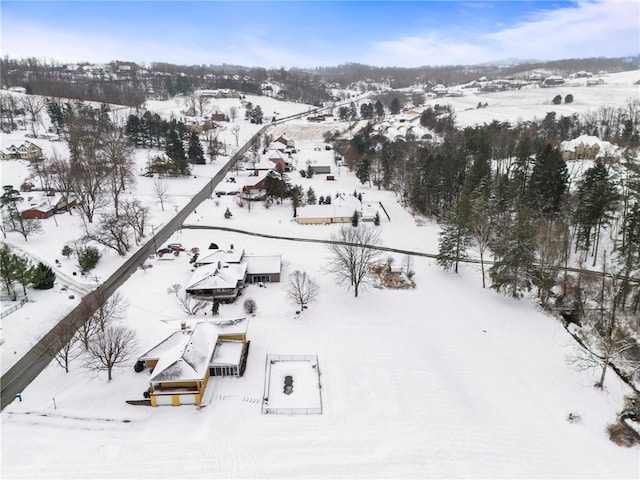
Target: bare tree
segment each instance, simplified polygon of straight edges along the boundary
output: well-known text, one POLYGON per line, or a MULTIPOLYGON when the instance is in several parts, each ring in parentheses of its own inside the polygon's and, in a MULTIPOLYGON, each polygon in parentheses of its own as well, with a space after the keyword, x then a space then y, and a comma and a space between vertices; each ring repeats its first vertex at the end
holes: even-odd
POLYGON ((102 216, 98 225, 86 234, 86 239, 91 240, 106 247, 116 251, 120 256, 124 256, 131 248, 131 242, 129 230, 130 226, 126 217, 122 216, 119 217, 112 214, 102 216))
POLYGON ((250 314, 254 314, 257 310, 257 304, 254 299, 249 298, 244 301, 243 306, 245 313, 250 314))
POLYGON ((89 344, 89 355, 86 364, 87 368, 94 369, 101 371, 107 371, 109 381, 112 380, 112 375, 113 369, 129 361, 136 346, 135 334, 134 331, 122 325, 108 325, 104 331, 98 332, 89 344))
POLYGON ((198 94, 196 99, 197 101, 197 105, 199 114, 201 117, 206 115, 208 113, 211 101, 211 98, 207 96, 200 94, 198 94))
POLYGON ((177 298, 179 293, 182 287, 181 284, 174 284, 166 289, 168 294, 172 294, 173 293, 177 298))
POLYGON ((235 122, 238 117, 238 108, 234 106, 233 106, 229 108, 229 117, 232 122, 235 122))
POLYGON ((71 163, 71 172, 73 180, 73 191, 77 198, 79 210, 82 216, 88 223, 92 223, 97 209, 107 206, 108 202, 104 189, 103 184, 106 174, 106 167, 101 159, 87 155, 71 163))
POLYGON ((381 255, 379 251, 371 248, 380 245, 381 241, 378 231, 368 226, 353 227, 344 225, 331 237, 331 241, 328 245, 331 256, 328 263, 327 270, 334 275, 338 283, 347 285, 354 290, 354 296, 357 297, 361 286, 366 286, 370 279, 370 267, 381 255))
POLYGON ((101 153, 104 158, 107 169, 105 181, 106 187, 109 191, 112 198, 116 216, 119 216, 119 200, 122 193, 135 182, 135 176, 133 172, 133 168, 132 155, 134 148, 128 137, 125 136, 122 129, 116 128, 112 128, 106 132, 102 146, 101 153))
POLYGON ((181 308, 186 314, 191 316, 196 314, 207 306, 207 302, 203 300, 197 300, 191 295, 184 291, 182 295, 177 295, 178 302, 181 308))
POLYGON ((134 233, 134 238, 136 243, 139 244, 145 236, 146 221, 149 213, 149 209, 140 205, 139 201, 135 200, 130 202, 124 202, 123 207, 125 220, 131 227, 134 233))
POLYGON ((236 124, 231 128, 231 131, 235 139, 235 142, 237 148, 239 144, 240 125, 236 124))
POLYGON ((164 211, 164 203, 169 199, 168 190, 168 186, 166 182, 159 179, 154 179, 154 192, 157 198, 160 203, 162 211, 164 211))
POLYGON ((57 334, 50 343, 42 348, 42 353, 50 356, 55 360, 58 365, 64 369, 67 374, 69 370, 70 363, 82 353, 81 342, 81 337, 77 334, 75 326, 69 323, 62 322, 56 326, 57 334))
POLYGON ((103 290, 98 289, 91 298, 90 303, 90 307, 93 311, 91 320, 100 332, 104 332, 106 328, 109 324, 123 319, 126 313, 127 304, 123 297, 117 292, 110 296, 106 295, 103 290))
MULTIPOLYGON (((50 177, 53 188, 62 193, 68 197, 73 192, 74 184, 74 178, 70 163, 68 160, 59 156, 56 150, 54 150, 50 158, 46 159, 45 160, 43 168, 46 176, 50 177)), ((71 210, 69 207, 68 211, 71 215, 71 210)))
POLYGON ((290 300, 300 306, 301 312, 305 309, 309 303, 315 301, 319 289, 317 283, 307 275, 307 273, 296 270, 292 273, 290 282, 287 291, 287 295, 290 300))
POLYGON ((29 114, 33 136, 36 137, 38 132, 37 128, 37 124, 41 123, 40 116, 41 111, 43 110, 46 104, 43 98, 41 97, 30 95, 26 95, 28 96, 23 97, 20 103, 25 112, 29 114))
POLYGON ((222 144, 219 140, 219 134, 226 129, 214 123, 213 127, 205 132, 205 140, 207 147, 207 153, 213 163, 216 159, 219 154, 222 144))

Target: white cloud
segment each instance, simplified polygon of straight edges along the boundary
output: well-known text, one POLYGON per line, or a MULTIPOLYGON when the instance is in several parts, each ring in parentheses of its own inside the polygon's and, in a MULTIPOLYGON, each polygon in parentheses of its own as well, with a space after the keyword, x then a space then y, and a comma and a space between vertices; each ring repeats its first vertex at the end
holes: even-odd
POLYGON ((639 50, 640 26, 638 22, 640 11, 640 4, 634 0, 605 0, 598 2, 581 1, 574 7, 543 11, 521 24, 492 33, 477 34, 471 39, 466 32, 430 34, 423 36, 408 36, 398 40, 378 42, 373 45, 373 53, 363 56, 363 63, 382 65, 411 66, 432 65, 471 64, 510 58, 537 59, 546 60, 575 57, 613 57, 637 54, 639 50))

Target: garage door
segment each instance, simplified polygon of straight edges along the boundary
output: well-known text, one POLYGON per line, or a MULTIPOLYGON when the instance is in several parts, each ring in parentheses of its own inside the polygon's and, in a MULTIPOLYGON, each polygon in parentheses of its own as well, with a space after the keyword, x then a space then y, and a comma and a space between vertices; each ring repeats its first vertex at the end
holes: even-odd
POLYGON ((189 395, 179 395, 179 404, 184 405, 194 405, 196 402, 196 397, 193 393, 189 395))
POLYGON ((171 395, 164 395, 160 396, 156 396, 155 398, 156 400, 156 404, 159 406, 168 405, 172 405, 173 404, 171 395))

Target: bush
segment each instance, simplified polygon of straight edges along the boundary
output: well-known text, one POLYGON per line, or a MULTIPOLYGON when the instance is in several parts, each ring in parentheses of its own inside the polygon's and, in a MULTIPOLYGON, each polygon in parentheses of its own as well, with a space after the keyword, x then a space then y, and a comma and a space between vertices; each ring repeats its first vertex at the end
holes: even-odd
POLYGON ((73 252, 73 250, 67 245, 65 245, 62 250, 62 255, 68 258, 70 257, 73 252))
POLYGON ((232 217, 232 214, 228 207, 227 207, 224 214, 225 219, 228 219, 232 217))
POLYGON ((562 96, 561 95, 557 95, 553 98, 552 103, 555 105, 561 104, 562 100, 562 96))
POLYGON ((627 447, 631 447, 640 443, 640 434, 637 432, 625 422, 619 421, 606 427, 610 440, 619 446, 627 447))
POLYGON ((48 266, 41 262, 31 271, 31 282, 34 288, 43 290, 53 288, 56 276, 52 269, 48 266))
POLYGON ((256 302, 252 299, 246 299, 243 304, 244 311, 248 314, 252 314, 256 312, 257 310, 257 306, 256 302))
POLYGON ((101 257, 101 255, 97 248, 92 246, 88 246, 83 248, 78 251, 78 266, 81 270, 81 274, 85 274, 94 269, 101 257))
POLYGON ((305 178, 306 176, 306 171, 304 170, 300 170, 300 173, 301 177, 305 178))
POLYGON ((144 369, 144 362, 140 361, 137 361, 134 366, 134 371, 138 373, 142 372, 144 369))
POLYGON ((573 101, 573 95, 571 94, 567 94, 569 95, 566 95, 564 100, 566 104, 567 103, 572 103, 573 101))
POLYGON ((218 300, 214 300, 213 303, 211 312, 213 316, 215 316, 219 315, 219 311, 220 303, 218 300))

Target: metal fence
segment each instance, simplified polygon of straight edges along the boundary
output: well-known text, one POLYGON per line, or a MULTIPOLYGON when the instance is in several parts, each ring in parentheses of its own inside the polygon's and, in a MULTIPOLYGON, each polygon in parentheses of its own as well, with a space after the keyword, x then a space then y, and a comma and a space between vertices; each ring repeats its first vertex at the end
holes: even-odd
POLYGON ((27 297, 23 297, 17 304, 6 310, 0 313, 0 319, 5 317, 24 306, 24 304, 28 302, 28 298, 27 297))
POLYGON ((323 410, 322 395, 322 390, 320 380, 321 373, 317 355, 294 355, 272 354, 267 354, 265 362, 265 377, 262 402, 262 414, 280 414, 299 415, 322 414, 323 410), (298 408, 272 407, 267 405, 267 401, 271 387, 270 383, 271 379, 271 365, 278 361, 304 361, 313 362, 317 371, 318 379, 318 389, 320 401, 320 407, 302 407, 298 408))

